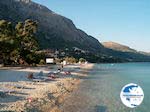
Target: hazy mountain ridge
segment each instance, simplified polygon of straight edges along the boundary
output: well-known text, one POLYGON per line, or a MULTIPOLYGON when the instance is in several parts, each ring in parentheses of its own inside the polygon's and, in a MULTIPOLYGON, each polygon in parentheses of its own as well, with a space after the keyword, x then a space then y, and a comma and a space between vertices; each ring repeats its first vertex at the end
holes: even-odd
POLYGON ((106 48, 107 48, 118 51, 125 52, 137 53, 145 55, 150 56, 150 53, 149 52, 139 51, 138 51, 134 49, 129 47, 130 46, 120 44, 116 42, 108 41, 110 42, 102 42, 101 44, 106 48))
POLYGON ((136 53, 137 51, 136 50, 129 47, 125 45, 120 44, 115 42, 109 41, 111 42, 104 42, 101 44, 107 48, 119 51, 124 52, 132 52, 136 53))
POLYGON ((115 42, 103 42, 102 45, 106 48, 105 51, 107 55, 112 55, 110 56, 117 57, 122 59, 126 59, 125 60, 130 62, 134 62, 138 61, 136 62, 143 61, 150 61, 150 55, 148 55, 149 53, 144 52, 140 52, 125 45, 120 44, 115 42))
POLYGON ((148 52, 138 51, 139 53, 145 55, 150 56, 150 52, 148 52))

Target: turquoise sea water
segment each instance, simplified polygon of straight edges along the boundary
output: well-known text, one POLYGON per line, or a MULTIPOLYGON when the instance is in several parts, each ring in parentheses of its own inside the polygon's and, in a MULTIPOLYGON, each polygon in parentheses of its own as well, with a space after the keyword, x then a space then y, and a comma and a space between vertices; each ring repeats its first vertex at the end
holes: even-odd
POLYGON ((84 80, 81 84, 78 90, 75 91, 66 101, 63 106, 63 110, 66 112, 117 112, 150 112, 150 63, 124 63, 122 64, 98 64, 91 70, 89 75, 85 78, 82 79, 84 80), (120 92, 123 86, 129 83, 135 83, 141 86, 144 92, 144 99, 142 104, 134 109, 131 109, 123 105, 120 99, 120 92))

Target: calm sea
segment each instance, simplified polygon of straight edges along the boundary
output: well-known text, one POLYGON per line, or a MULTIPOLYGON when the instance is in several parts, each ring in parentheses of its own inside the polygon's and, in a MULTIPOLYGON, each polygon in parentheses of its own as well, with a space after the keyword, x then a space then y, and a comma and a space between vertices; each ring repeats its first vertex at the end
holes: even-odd
POLYGON ((74 91, 72 95, 67 99, 62 107, 62 110, 66 112, 150 112, 150 63, 125 63, 121 64, 96 64, 94 68, 89 73, 88 77, 82 77, 84 81, 81 84, 78 90, 74 91), (120 99, 120 92, 123 86, 129 83, 135 83, 141 86, 144 92, 144 99, 142 104, 134 109, 127 108, 127 107, 123 105, 120 99))

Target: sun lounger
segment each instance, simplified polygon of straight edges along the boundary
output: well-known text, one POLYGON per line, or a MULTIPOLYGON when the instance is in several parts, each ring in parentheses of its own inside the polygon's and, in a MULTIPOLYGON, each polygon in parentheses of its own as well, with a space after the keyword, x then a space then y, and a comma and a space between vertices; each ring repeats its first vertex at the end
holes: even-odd
POLYGON ((34 82, 41 82, 46 81, 44 79, 40 79, 36 78, 31 80, 34 82))
POLYGON ((40 71, 40 73, 36 75, 32 75, 34 74, 32 73, 28 75, 28 79, 32 80, 34 82, 42 82, 47 81, 55 79, 54 78, 46 76, 45 77, 42 71, 40 71))
POLYGON ((34 78, 33 73, 29 73, 27 77, 29 79, 33 79, 34 78))
POLYGON ((16 91, 15 90, 5 89, 0 89, 0 93, 15 93, 16 91))
POLYGON ((51 80, 55 79, 54 78, 47 76, 39 76, 41 77, 38 76, 34 78, 33 81, 37 81, 36 80, 38 81, 39 79, 39 82, 51 80))
POLYGON ((71 72, 69 71, 64 71, 63 74, 66 75, 71 75, 71 72))
POLYGON ((54 71, 55 75, 56 74, 60 73, 60 71, 54 71))
POLYGON ((55 79, 56 78, 50 77, 43 77, 45 81, 51 81, 55 79))
POLYGON ((39 71, 41 72, 36 75, 37 76, 44 76, 43 71, 39 71))
POLYGON ((59 71, 51 71, 47 74, 52 74, 56 75, 61 72, 59 71))
POLYGON ((24 86, 20 85, 14 85, 14 87, 18 89, 21 89, 26 88, 24 86))
POLYGON ((42 79, 38 76, 37 77, 33 76, 33 73, 29 73, 31 74, 28 74, 27 78, 32 81, 36 82, 40 82, 44 80, 42 79))
POLYGON ((0 90, 0 97, 2 97, 2 98, 6 96, 6 93, 5 92, 1 92, 0 90))
POLYGON ((11 86, 18 89, 23 89, 24 87, 24 86, 17 84, 7 84, 7 86, 11 86))
POLYGON ((55 79, 59 77, 53 74, 51 74, 47 76, 50 77, 48 78, 55 79))
POLYGON ((47 76, 53 79, 59 78, 58 73, 59 75, 60 71, 53 71, 49 72, 47 76))
POLYGON ((45 76, 44 75, 42 71, 40 71, 40 73, 35 76, 35 79, 42 79, 44 81, 53 80, 53 77, 45 76))
POLYGON ((0 89, 0 98, 3 98, 7 96, 7 94, 16 93, 16 92, 17 91, 8 89, 2 88, 4 89, 0 89))

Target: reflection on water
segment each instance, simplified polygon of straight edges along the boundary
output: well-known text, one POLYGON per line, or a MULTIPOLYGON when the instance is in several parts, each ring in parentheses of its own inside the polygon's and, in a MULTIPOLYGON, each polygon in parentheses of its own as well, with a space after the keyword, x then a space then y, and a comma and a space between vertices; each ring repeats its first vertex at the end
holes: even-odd
POLYGON ((62 105, 62 110, 64 110, 64 112, 149 112, 150 106, 149 108, 150 102, 150 91, 149 87, 150 83, 150 63, 128 63, 124 64, 113 64, 115 65, 107 64, 97 64, 90 72, 88 77, 79 77, 85 80, 81 84, 78 90, 74 91, 72 95, 68 98, 66 100, 63 106, 62 105), (123 105, 120 99, 120 92, 123 86, 129 83, 136 83, 140 85, 143 89, 145 94, 145 97, 143 103, 138 107, 133 110, 128 108, 123 105))

